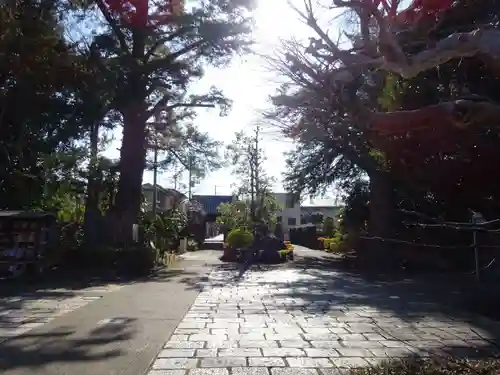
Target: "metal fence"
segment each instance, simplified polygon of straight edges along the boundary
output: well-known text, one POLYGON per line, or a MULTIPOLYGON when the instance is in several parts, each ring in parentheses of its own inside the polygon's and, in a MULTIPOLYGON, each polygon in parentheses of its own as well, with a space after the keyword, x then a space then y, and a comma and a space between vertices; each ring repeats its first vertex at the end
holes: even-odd
POLYGON ((401 213, 420 218, 431 223, 413 222, 402 222, 405 227, 409 227, 427 229, 446 229, 470 235, 470 245, 458 245, 433 244, 394 238, 385 238, 373 236, 360 236, 362 240, 377 241, 427 248, 445 249, 449 250, 468 249, 473 252, 474 264, 474 270, 472 271, 479 282, 482 271, 492 267, 496 260, 496 254, 492 256, 482 268, 480 262, 480 250, 487 249, 493 250, 500 249, 500 237, 499 240, 499 245, 483 243, 478 242, 478 237, 485 234, 492 235, 496 235, 500 234, 500 229, 492 229, 492 226, 500 223, 500 219, 486 221, 480 213, 476 212, 472 212, 472 219, 468 222, 452 222, 430 217, 424 214, 418 212, 405 210, 400 210, 401 213))

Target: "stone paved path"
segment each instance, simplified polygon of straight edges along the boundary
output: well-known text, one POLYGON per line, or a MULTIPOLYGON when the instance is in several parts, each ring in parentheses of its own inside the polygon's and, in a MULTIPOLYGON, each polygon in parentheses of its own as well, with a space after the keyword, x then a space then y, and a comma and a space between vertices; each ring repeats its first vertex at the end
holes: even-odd
POLYGON ((101 286, 84 288, 76 291, 65 289, 41 289, 31 293, 18 296, 0 297, 0 343, 12 337, 18 336, 49 322, 62 315, 82 307, 95 300, 102 298, 103 294, 121 289, 122 285, 109 284, 101 286))
POLYGON ((474 317, 445 313, 436 304, 417 300, 413 296, 395 295, 381 283, 371 283, 333 271, 316 269, 278 268, 260 271, 250 270, 240 281, 234 281, 234 272, 220 267, 211 273, 208 283, 153 363, 148 375, 183 375, 188 371, 190 375, 306 375, 333 375, 351 367, 368 366, 386 359, 413 356, 448 355, 489 356, 499 351, 494 343, 500 329, 496 323, 474 317))

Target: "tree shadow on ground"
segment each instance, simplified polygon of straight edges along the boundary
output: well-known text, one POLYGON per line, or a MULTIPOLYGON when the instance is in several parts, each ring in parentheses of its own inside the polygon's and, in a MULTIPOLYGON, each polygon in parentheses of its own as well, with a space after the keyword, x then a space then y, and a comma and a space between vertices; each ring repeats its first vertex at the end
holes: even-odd
POLYGON ((120 318, 92 330, 85 335, 76 335, 76 328, 70 327, 59 327, 46 333, 37 334, 27 333, 4 341, 0 347, 0 370, 6 371, 10 369, 28 368, 34 370, 48 364, 75 362, 100 361, 122 355, 122 350, 112 349, 107 345, 115 342, 131 340, 135 335, 137 329, 135 325, 135 318, 120 318))
POLYGON ((305 306, 300 309, 313 314, 330 314, 340 310, 353 312, 347 320, 355 328, 365 322, 371 322, 374 314, 378 316, 376 324, 382 335, 392 340, 404 341, 409 347, 410 351, 415 352, 415 347, 411 347, 412 342, 420 354, 446 355, 474 357, 490 356, 499 353, 500 335, 500 323, 466 310, 464 303, 464 292, 461 285, 435 282, 431 283, 416 279, 397 279, 385 277, 381 279, 367 278, 351 273, 336 270, 331 267, 331 259, 303 257, 289 267, 290 270, 304 276, 291 284, 285 281, 278 281, 274 283, 276 298, 297 298, 303 301, 305 306), (428 332, 435 340, 412 340, 412 334, 428 332), (428 346, 435 343, 435 347, 428 346))
POLYGON ((38 323, 43 323, 49 320, 52 315, 68 305, 76 304, 76 308, 83 306, 87 303, 99 299, 104 296, 110 286, 117 285, 121 286, 147 282, 167 282, 171 280, 186 280, 186 289, 196 288, 196 282, 187 282, 197 277, 199 273, 187 271, 183 269, 163 269, 156 272, 147 277, 132 279, 102 278, 91 280, 57 280, 49 283, 39 284, 32 288, 4 288, 0 290, 0 339, 3 330, 15 326, 38 323))
POLYGON ((165 267, 161 266, 147 272, 138 273, 122 272, 115 270, 92 269, 72 270, 57 270, 53 272, 49 272, 40 279, 32 280, 0 280, 0 298, 15 297, 21 295, 27 295, 31 293, 46 293, 48 297, 49 295, 65 297, 63 296, 85 289, 102 287, 111 284, 127 285, 136 283, 165 281, 183 275, 189 275, 190 273, 184 269, 194 266, 211 266, 220 264, 218 258, 221 252, 217 251, 207 251, 203 250, 195 252, 199 254, 201 259, 181 259, 169 267, 165 267), (54 293, 54 289, 59 290, 54 293))
POLYGON ((496 320, 500 320, 500 286, 487 283, 479 283, 470 277, 457 277, 453 275, 442 274, 438 275, 432 274, 421 274, 411 275, 403 273, 359 273, 337 268, 338 259, 329 256, 323 257, 300 257, 291 267, 306 270, 319 278, 327 271, 340 272, 333 275, 330 284, 338 280, 337 274, 342 275, 341 279, 348 281, 353 285, 359 284, 365 287, 369 286, 373 289, 381 289, 387 294, 391 294, 393 299, 397 299, 399 295, 411 296, 415 303, 437 303, 443 308, 448 308, 455 311, 467 311, 483 315, 496 320))
MULTIPOLYGON (((489 358, 500 353, 500 323, 467 311, 463 305, 463 293, 459 286, 446 283, 431 283, 408 278, 369 278, 335 269, 328 258, 318 257, 304 257, 284 266, 261 266, 260 271, 255 267, 240 279, 236 278, 239 268, 237 264, 221 264, 216 272, 204 280, 207 286, 219 288, 238 286, 266 292, 255 297, 265 303, 269 316, 276 310, 286 310, 286 314, 301 318, 307 316, 310 323, 316 322, 322 330, 322 317, 333 317, 337 319, 336 328, 347 328, 345 337, 325 328, 325 335, 316 335, 316 340, 338 342, 339 348, 351 348, 359 350, 355 355, 359 357, 364 348, 355 346, 364 343, 350 335, 362 334, 381 337, 390 344, 397 343, 398 347, 380 347, 376 357, 389 358, 403 358, 435 356, 449 356, 473 358, 489 358), (266 272, 282 268, 280 272, 270 277, 266 272)), ((201 281, 190 279, 190 283, 201 281)), ((256 315, 264 312, 257 310, 256 315)))

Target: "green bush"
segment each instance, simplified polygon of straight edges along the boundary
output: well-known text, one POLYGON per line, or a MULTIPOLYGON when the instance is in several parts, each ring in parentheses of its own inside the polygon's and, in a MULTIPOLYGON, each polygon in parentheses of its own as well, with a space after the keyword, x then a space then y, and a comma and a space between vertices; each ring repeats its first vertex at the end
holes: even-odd
POLYGON ((397 360, 386 362, 374 367, 359 368, 350 370, 347 374, 354 375, 445 375, 496 375, 500 373, 500 359, 480 359, 476 360, 466 359, 455 359, 451 358, 446 360, 422 359, 397 360))
POLYGON ((117 252, 117 267, 120 271, 132 274, 145 274, 154 268, 157 264, 158 254, 154 248, 140 245, 136 245, 125 249, 119 249, 117 252))
POLYGON ((230 247, 235 249, 238 248, 242 248, 250 245, 253 241, 253 234, 245 228, 237 228, 230 231, 227 237, 227 242, 230 247))
POLYGON ((293 260, 294 256, 294 252, 293 249, 284 249, 279 251, 279 254, 282 261, 293 260))
POLYGON ((188 239, 187 244, 187 251, 197 251, 199 249, 198 244, 195 240, 191 239, 188 239))
POLYGON ((352 233, 344 234, 338 231, 331 237, 322 237, 318 238, 323 250, 334 253, 344 253, 356 248, 359 237, 356 233, 352 233))

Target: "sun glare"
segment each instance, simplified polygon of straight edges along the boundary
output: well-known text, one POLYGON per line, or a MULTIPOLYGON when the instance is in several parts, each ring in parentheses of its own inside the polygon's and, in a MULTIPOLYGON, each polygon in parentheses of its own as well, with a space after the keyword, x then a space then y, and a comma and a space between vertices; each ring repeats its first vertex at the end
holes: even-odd
POLYGON ((299 32, 303 25, 298 19, 297 15, 293 9, 289 6, 289 0, 259 0, 258 8, 255 13, 256 29, 256 36, 258 43, 271 46, 277 44, 280 38, 286 38, 294 36, 299 32))

